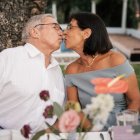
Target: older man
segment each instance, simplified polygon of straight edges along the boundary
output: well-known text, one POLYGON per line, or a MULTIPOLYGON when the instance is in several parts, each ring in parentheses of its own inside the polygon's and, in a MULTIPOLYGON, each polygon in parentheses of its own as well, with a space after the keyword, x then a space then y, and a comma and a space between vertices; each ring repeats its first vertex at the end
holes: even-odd
POLYGON ((18 129, 20 130, 23 126, 28 124, 33 132, 35 132, 42 129, 47 128, 45 122, 46 121, 51 125, 55 124, 56 119, 56 115, 52 118, 48 118, 43 116, 44 109, 54 101, 58 102, 61 105, 63 105, 65 93, 64 95, 64 89, 63 78, 61 70, 58 63, 51 55, 54 51, 58 49, 62 40, 62 35, 63 37, 62 31, 57 21, 52 15, 48 14, 41 14, 43 15, 32 16, 26 24, 22 34, 23 40, 27 43, 23 46, 20 46, 13 48, 6 49, 0 53, 0 124, 1 128, 8 129, 18 129), (46 102, 40 99, 39 95, 41 91, 49 91, 50 96, 50 100, 46 102))

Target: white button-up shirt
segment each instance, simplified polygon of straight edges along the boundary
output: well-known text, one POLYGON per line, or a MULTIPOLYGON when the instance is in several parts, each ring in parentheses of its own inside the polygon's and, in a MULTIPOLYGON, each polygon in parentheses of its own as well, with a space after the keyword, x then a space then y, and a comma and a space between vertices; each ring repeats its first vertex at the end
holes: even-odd
MULTIPOLYGON (((64 87, 63 76, 61 70, 57 61, 52 57, 50 63, 46 69, 45 64, 45 59, 44 55, 31 44, 28 43, 23 46, 21 46, 14 48, 10 48, 5 50, 0 53, 0 124, 3 128, 14 129, 21 129, 24 124, 29 124, 33 130, 33 132, 41 129, 46 128, 45 119, 42 115, 47 104, 51 104, 52 101, 56 101, 61 105, 63 105, 65 96, 64 91, 64 87), (40 99, 39 94, 43 90, 48 90, 50 94, 51 101, 46 102, 40 99)), ((52 119, 46 119, 50 124, 54 124, 56 117, 52 119)))

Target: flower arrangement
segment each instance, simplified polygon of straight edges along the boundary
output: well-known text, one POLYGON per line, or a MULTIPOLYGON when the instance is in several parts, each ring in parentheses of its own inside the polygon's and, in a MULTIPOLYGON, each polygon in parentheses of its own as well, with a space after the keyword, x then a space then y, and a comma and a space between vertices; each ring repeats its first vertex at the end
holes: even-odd
MULTIPOLYGON (((59 130, 56 129, 51 126, 47 123, 46 123, 49 127, 52 132, 61 137, 60 132, 66 133, 71 133, 75 131, 81 132, 82 130, 82 126, 80 118, 78 112, 83 111, 85 115, 85 119, 87 116, 91 121, 93 125, 92 126, 91 131, 100 131, 104 126, 105 125, 108 118, 109 114, 112 110, 114 106, 114 104, 113 97, 109 94, 107 93, 122 93, 126 92, 128 87, 127 83, 123 80, 119 80, 125 75, 120 75, 114 79, 108 78, 97 78, 92 80, 91 83, 95 85, 94 91, 98 94, 96 97, 92 97, 91 100, 91 104, 88 104, 82 111, 79 104, 79 103, 71 101, 68 101, 64 109, 57 103, 55 101, 52 106, 47 106, 44 111, 43 116, 46 118, 50 118, 54 115, 57 115, 58 119, 58 126, 59 130)), ((29 135, 31 131, 31 129, 29 125, 24 125, 22 129, 21 130, 22 134, 27 138, 29 138, 29 135)), ((50 100, 49 92, 47 91, 42 91, 40 94, 40 99, 41 99, 46 102, 46 101, 50 100)), ((38 140, 38 138, 46 133, 46 130, 42 130, 38 132, 32 137, 32 140, 38 140)), ((79 137, 81 137, 81 139, 80 140, 84 138, 85 134, 79 137)), ((66 138, 62 138, 63 140, 66 138)))
POLYGON ((91 104, 88 104, 84 110, 82 111, 92 120, 93 128, 92 126, 91 131, 101 131, 99 130, 103 129, 104 125, 105 125, 108 118, 109 114, 112 110, 114 106, 113 97, 108 94, 109 95, 101 94, 96 97, 92 97, 91 100, 91 104))

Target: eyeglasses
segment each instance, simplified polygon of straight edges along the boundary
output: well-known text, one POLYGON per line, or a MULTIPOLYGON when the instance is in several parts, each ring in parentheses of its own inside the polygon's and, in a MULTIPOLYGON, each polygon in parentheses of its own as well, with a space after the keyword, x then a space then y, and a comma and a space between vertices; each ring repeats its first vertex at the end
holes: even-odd
POLYGON ((77 26, 73 26, 70 24, 68 24, 66 28, 68 30, 70 30, 75 27, 80 28, 77 26))
POLYGON ((38 24, 33 27, 36 28, 38 26, 49 25, 53 25, 53 29, 54 28, 57 30, 62 30, 62 29, 58 23, 50 23, 46 24, 38 24))

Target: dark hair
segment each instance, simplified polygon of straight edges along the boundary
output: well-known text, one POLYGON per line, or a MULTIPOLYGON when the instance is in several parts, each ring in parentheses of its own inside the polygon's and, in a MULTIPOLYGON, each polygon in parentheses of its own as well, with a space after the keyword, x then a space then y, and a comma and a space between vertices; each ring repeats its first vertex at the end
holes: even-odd
POLYGON ((79 12, 81 13, 76 13, 71 15, 69 20, 75 19, 76 20, 78 25, 81 30, 88 28, 90 28, 92 32, 89 38, 87 38, 85 42, 83 51, 85 55, 95 55, 97 53, 99 54, 103 54, 107 52, 111 49, 113 48, 113 47, 110 40, 109 41, 109 36, 106 29, 105 25, 101 18, 97 15, 92 13, 84 12, 79 12))

